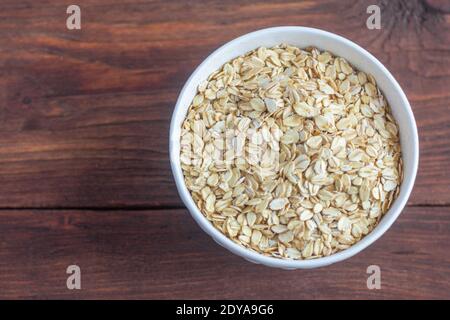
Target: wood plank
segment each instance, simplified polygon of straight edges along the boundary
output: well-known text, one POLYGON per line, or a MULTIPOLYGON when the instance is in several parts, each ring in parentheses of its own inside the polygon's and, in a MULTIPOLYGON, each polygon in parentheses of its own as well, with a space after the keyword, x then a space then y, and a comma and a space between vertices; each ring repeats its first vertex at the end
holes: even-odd
POLYGON ((0 219, 5 222, 0 225, 0 298, 97 298, 170 299, 174 298, 193 299, 312 299, 335 298, 339 299, 408 298, 450 299, 450 258, 446 244, 450 243, 450 208, 411 208, 406 209, 390 230, 374 244, 363 252, 344 262, 320 269, 310 270, 284 271, 253 264, 230 253, 218 245, 200 230, 186 210, 139 211, 112 211, 92 212, 39 210, 0 211, 0 219), (66 290, 66 270, 71 263, 81 267, 82 290, 66 290), (381 269, 381 290, 368 290, 366 286, 367 275, 366 270, 369 265, 378 265, 381 269))
POLYGON ((171 113, 179 91, 192 70, 215 48, 241 34, 268 26, 302 24, 335 32, 355 41, 373 53, 389 68, 408 94, 418 123, 421 146, 420 172, 410 205, 449 204, 450 175, 445 173, 450 164, 450 114, 448 110, 450 95, 447 87, 450 82, 450 21, 448 13, 435 1, 430 2, 431 9, 423 7, 427 2, 414 1, 407 14, 387 2, 383 2, 383 26, 381 30, 370 31, 365 28, 366 8, 370 1, 246 1, 191 1, 183 3, 176 1, 113 1, 91 0, 79 1, 83 15, 82 31, 65 30, 65 9, 68 3, 61 1, 4 0, 0 5, 0 208, 39 207, 120 207, 181 206, 172 178, 168 161, 168 130, 171 113))

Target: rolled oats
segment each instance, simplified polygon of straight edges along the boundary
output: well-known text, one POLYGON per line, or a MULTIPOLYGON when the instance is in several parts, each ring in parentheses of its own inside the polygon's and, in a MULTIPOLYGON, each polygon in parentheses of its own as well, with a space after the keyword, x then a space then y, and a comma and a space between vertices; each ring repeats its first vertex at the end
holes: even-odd
POLYGON ((390 108, 372 76, 356 69, 344 59, 314 48, 302 49, 287 45, 280 45, 272 48, 260 48, 230 61, 200 84, 182 126, 180 161, 187 187, 200 210, 215 227, 237 243, 265 255, 291 259, 312 259, 327 256, 347 248, 359 241, 375 227, 398 195, 402 177, 402 163, 397 124, 390 112, 390 108))

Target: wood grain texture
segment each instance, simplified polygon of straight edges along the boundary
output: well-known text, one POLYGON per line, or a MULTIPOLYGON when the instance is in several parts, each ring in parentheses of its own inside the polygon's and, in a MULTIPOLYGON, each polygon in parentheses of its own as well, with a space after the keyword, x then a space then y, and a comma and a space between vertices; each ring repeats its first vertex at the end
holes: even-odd
POLYGON ((450 208, 436 208, 424 210, 420 208, 408 208, 390 230, 372 246, 349 260, 324 268, 313 270, 282 271, 250 263, 220 247, 197 226, 186 210, 81 212, 77 211, 1 211, 0 219, 9 223, 0 225, 0 298, 95 298, 174 299, 312 299, 335 298, 339 299, 410 298, 450 299, 450 258, 446 244, 450 243, 450 208), (72 264, 80 265, 82 290, 66 290, 66 267, 72 264), (368 290, 366 286, 367 275, 366 270, 369 265, 380 265, 382 290, 368 290))
POLYGON ((0 208, 75 208, 178 207, 182 206, 175 189, 168 161, 168 134, 170 117, 179 91, 192 70, 215 48, 239 35, 260 28, 279 25, 303 25, 321 28, 346 36, 369 50, 385 64, 399 81, 410 99, 418 124, 421 146, 420 170, 410 205, 450 205, 450 176, 447 172, 450 162, 449 90, 450 76, 450 39, 449 15, 441 1, 381 1, 383 29, 370 31, 365 26, 367 1, 132 1, 81 0, 77 2, 82 9, 82 31, 68 31, 65 26, 66 1, 3 0, 0 4, 0 208))

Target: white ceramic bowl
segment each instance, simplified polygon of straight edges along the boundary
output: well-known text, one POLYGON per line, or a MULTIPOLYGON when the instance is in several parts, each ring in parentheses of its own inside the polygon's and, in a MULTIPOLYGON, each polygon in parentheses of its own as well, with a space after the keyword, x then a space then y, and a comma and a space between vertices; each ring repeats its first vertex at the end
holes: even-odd
POLYGON ((170 161, 176 184, 181 198, 193 217, 204 231, 210 235, 217 243, 234 253, 252 262, 285 269, 312 268, 324 266, 346 259, 356 254, 371 244, 384 234, 397 218, 406 204, 412 190, 418 166, 419 151, 417 127, 410 105, 402 89, 388 70, 371 54, 356 44, 338 35, 312 28, 287 26, 264 29, 244 35, 227 43, 212 53, 200 64, 187 81, 180 94, 173 113, 170 130, 170 161), (201 213, 194 202, 185 184, 180 164, 180 129, 190 104, 196 93, 198 85, 223 64, 260 46, 271 47, 283 43, 287 43, 301 48, 312 46, 328 51, 345 58, 358 69, 373 75, 389 103, 393 114, 398 123, 404 164, 404 179, 400 189, 400 194, 384 217, 373 231, 352 247, 327 257, 309 260, 290 260, 264 256, 235 243, 215 228, 201 213))

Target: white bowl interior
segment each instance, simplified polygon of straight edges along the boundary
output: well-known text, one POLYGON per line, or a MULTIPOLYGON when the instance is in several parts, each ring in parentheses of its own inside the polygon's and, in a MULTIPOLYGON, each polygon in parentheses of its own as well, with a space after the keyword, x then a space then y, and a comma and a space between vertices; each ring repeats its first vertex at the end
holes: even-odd
POLYGON ((418 163, 418 138, 416 124, 409 104, 405 95, 397 82, 385 67, 372 55, 354 43, 342 37, 321 30, 302 27, 277 27, 257 31, 238 38, 226 44, 211 54, 194 72, 186 83, 180 94, 173 114, 170 132, 170 156, 172 169, 180 196, 192 215, 202 228, 206 232, 212 236, 214 240, 231 251, 253 262, 286 269, 309 268, 324 266, 347 258, 357 253, 375 241, 388 229, 398 216, 405 205, 412 189, 416 175, 418 163), (180 147, 180 129, 190 104, 196 93, 198 85, 208 77, 211 73, 220 68, 223 64, 260 46, 271 47, 282 43, 286 43, 302 48, 313 46, 330 52, 347 60, 358 69, 374 76, 380 88, 391 106, 392 112, 399 126, 404 168, 404 177, 399 196, 378 225, 373 231, 359 242, 348 249, 327 257, 310 260, 289 260, 267 257, 238 245, 217 230, 213 226, 202 214, 193 201, 185 185, 179 159, 180 147))

